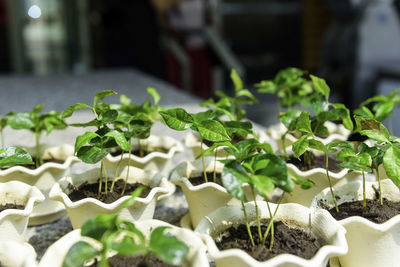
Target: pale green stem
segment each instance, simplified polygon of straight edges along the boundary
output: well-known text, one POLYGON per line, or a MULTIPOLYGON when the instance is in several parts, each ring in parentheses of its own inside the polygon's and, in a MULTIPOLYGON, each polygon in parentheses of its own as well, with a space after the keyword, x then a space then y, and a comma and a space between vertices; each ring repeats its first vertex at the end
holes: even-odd
POLYGON ((144 156, 144 151, 141 143, 141 139, 138 139, 139 152, 139 156, 142 157, 144 156))
POLYGON ((213 182, 216 183, 216 169, 217 155, 217 151, 215 151, 214 158, 214 165, 213 178, 213 182))
POLYGON ((246 227, 251 243, 254 248, 255 245, 254 240, 251 232, 248 219, 247 214, 244 203, 242 200, 241 203, 245 219, 246 227))
MULTIPOLYGON (((204 155, 201 156, 202 162, 203 170, 203 174, 206 184, 208 181, 205 165, 205 162, 204 155)), ((203 139, 200 134, 201 144, 201 155, 203 152, 203 139)))
POLYGON ((328 167, 328 161, 329 163, 328 157, 328 153, 325 153, 326 165, 326 173, 330 189, 331 194, 335 207, 337 214, 339 211, 339 209, 337 203, 336 198, 333 191, 330 177, 328 167))
MULTIPOLYGON (((132 148, 131 150, 130 148, 128 156, 127 173, 123 189, 121 193, 121 196, 123 196, 125 191, 129 175, 130 167, 131 153, 132 155, 132 148)), ((131 137, 129 140, 129 147, 131 148, 131 137)))
MULTIPOLYGON (((263 246, 265 243, 265 241, 269 231, 271 231, 271 235, 270 244, 269 250, 272 250, 273 245, 274 241, 274 218, 275 212, 273 215, 269 205, 269 201, 267 200, 266 200, 268 211, 270 216, 270 220, 266 231, 265 233, 263 246)), ((277 208, 275 211, 276 212, 277 208)))
POLYGON ((380 167, 376 168, 377 179, 379 184, 379 192, 380 204, 383 205, 382 190, 381 185, 381 181, 379 172, 379 168, 380 167))
POLYGON ((119 171, 120 165, 121 164, 124 152, 125 151, 121 151, 121 154, 120 159, 117 165, 116 170, 114 174, 113 180, 110 190, 110 192, 113 192, 114 184, 115 186, 116 178, 117 176, 119 171))
POLYGON ((285 158, 287 158, 288 157, 285 143, 286 139, 286 134, 287 136, 288 132, 287 130, 281 137, 281 141, 282 147, 284 154, 285 158))
POLYGON ((366 172, 362 171, 363 179, 363 212, 367 211, 366 210, 366 190, 365 185, 366 187, 365 182, 365 173, 366 172))
POLYGON ((35 163, 37 169, 41 164, 42 162, 40 152, 40 146, 39 142, 40 138, 40 131, 39 133, 35 133, 35 148, 36 156, 35 163))
POLYGON ((145 257, 146 265, 147 267, 151 267, 150 254, 150 252, 148 252, 145 257))
MULTIPOLYGON (((105 193, 107 196, 108 190, 108 183, 107 185, 108 181, 108 177, 107 172, 105 168, 104 163, 102 165, 104 173, 105 179, 105 193)), ((103 163, 103 160, 102 161, 103 163)))
POLYGON ((251 187, 252 194, 255 207, 256 217, 257 224, 259 237, 260 241, 262 241, 262 237, 261 226, 259 215, 257 202, 256 199, 256 195, 253 187, 251 187))
POLYGON ((98 199, 99 199, 101 194, 102 188, 102 175, 103 165, 103 161, 101 161, 100 171, 99 182, 98 195, 98 199))

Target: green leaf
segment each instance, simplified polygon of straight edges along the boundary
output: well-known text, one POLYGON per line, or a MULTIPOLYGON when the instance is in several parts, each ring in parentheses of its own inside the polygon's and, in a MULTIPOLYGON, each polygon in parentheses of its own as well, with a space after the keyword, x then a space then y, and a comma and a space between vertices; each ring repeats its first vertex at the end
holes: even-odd
POLYGON ((310 75, 313 85, 316 91, 325 96, 326 103, 327 101, 328 103, 330 93, 330 89, 325 80, 321 78, 317 77, 313 75, 310 75))
POLYGON ((310 139, 309 142, 309 146, 310 148, 318 150, 324 152, 328 152, 327 148, 322 142, 315 139, 310 139))
POLYGON ((303 132, 311 134, 313 134, 311 127, 310 119, 310 115, 308 112, 304 111, 303 111, 298 118, 296 124, 296 129, 303 132))
POLYGON ((272 154, 257 154, 254 160, 256 163, 263 160, 268 159, 268 165, 264 168, 258 170, 254 173, 257 175, 265 176, 273 180, 274 184, 286 192, 292 192, 294 185, 288 174, 287 166, 285 161, 280 157, 276 155, 272 154))
POLYGON ((284 124, 287 129, 291 131, 295 130, 296 126, 296 123, 298 118, 302 112, 301 110, 291 110, 289 111, 288 111, 279 115, 278 119, 284 124))
POLYGON ((235 91, 239 91, 239 90, 243 89, 243 83, 241 79, 236 71, 237 70, 232 69, 231 74, 230 76, 233 82, 235 87, 235 91))
POLYGON ((262 81, 254 86, 258 88, 258 92, 261 93, 275 94, 276 93, 278 88, 273 81, 265 80, 266 81, 262 81))
POLYGON ((102 124, 99 120, 95 119, 94 119, 90 121, 85 123, 76 123, 70 124, 70 126, 77 127, 88 127, 92 126, 97 127, 97 128, 101 126, 102 124))
POLYGON ((118 115, 118 111, 113 109, 110 109, 105 112, 101 114, 99 114, 99 120, 104 124, 113 122, 117 119, 118 115))
POLYGON ((123 256, 128 256, 132 257, 140 255, 144 255, 148 253, 148 250, 145 244, 137 244, 133 238, 129 236, 124 236, 124 238, 119 242, 113 242, 111 246, 113 250, 117 251, 118 255, 123 256))
POLYGON ((102 252, 93 247, 88 243, 83 241, 79 241, 73 245, 68 251, 63 263, 63 267, 81 267, 85 265, 85 262, 92 259, 101 253, 102 252))
POLYGON ((98 162, 105 158, 110 152, 110 149, 102 148, 104 149, 94 146, 82 146, 77 152, 77 157, 86 163, 93 164, 98 162))
POLYGON ((90 143, 92 139, 97 138, 95 137, 100 137, 97 133, 91 132, 85 132, 84 134, 79 136, 76 138, 75 147, 75 153, 77 153, 81 147, 82 147, 90 143))
POLYGON ((355 152, 353 147, 350 148, 346 147, 339 151, 339 152, 336 157, 336 160, 343 161, 344 161, 348 158, 352 157, 356 155, 356 152, 355 152))
POLYGON ((194 121, 192 116, 183 109, 181 108, 172 108, 174 109, 169 109, 165 111, 159 112, 162 117, 165 124, 169 127, 173 129, 178 131, 182 131, 190 127, 193 122, 194 121))
POLYGON ((275 187, 272 179, 269 177, 262 175, 253 175, 251 179, 251 182, 262 197, 267 198, 267 193, 271 193, 274 189, 275 187))
POLYGON ((105 134, 105 136, 108 136, 114 138, 114 139, 120 148, 125 151, 129 151, 130 149, 130 148, 129 144, 124 135, 125 134, 116 130, 112 130, 105 134))
POLYGON ((309 145, 309 141, 307 138, 309 137, 306 135, 304 135, 295 142, 292 145, 292 149, 296 157, 298 158, 303 154, 304 154, 307 149, 309 145))
POLYGON ((0 150, 0 168, 7 167, 11 167, 16 165, 29 164, 33 164, 32 159, 28 152, 21 148, 17 147, 9 147, 5 149, 0 150))
POLYGON ((330 104, 334 109, 332 112, 338 116, 342 121, 345 128, 351 131, 353 130, 354 126, 351 118, 349 109, 347 109, 345 105, 341 103, 330 104))
POLYGON ((357 126, 357 130, 359 131, 361 135, 365 135, 374 140, 375 140, 380 143, 385 142, 390 142, 390 136, 388 131, 385 126, 381 123, 373 119, 367 119, 362 117, 356 116, 355 118, 357 126))
POLYGON ((85 222, 81 229, 81 235, 84 236, 90 237, 99 241, 101 241, 103 237, 103 236, 107 231, 111 231, 116 229, 116 226, 115 226, 118 215, 112 214, 100 214, 95 217, 85 222))
POLYGON ((224 187, 231 196, 242 201, 247 202, 246 196, 242 186, 244 183, 251 182, 244 167, 238 163, 233 161, 225 165, 221 177, 222 183, 224 187))
POLYGON ((214 118, 215 116, 215 114, 213 110, 206 110, 208 111, 200 112, 193 114, 192 115, 194 122, 199 123, 202 121, 206 120, 210 120, 214 118))
POLYGON ((150 238, 150 248, 153 254, 158 258, 167 263, 171 265, 181 265, 184 261, 189 251, 189 247, 184 243, 176 238, 176 237, 169 234, 163 232, 170 227, 158 227, 152 231, 150 238))
POLYGON ((131 99, 124 94, 123 93, 120 97, 120 102, 122 105, 127 106, 131 104, 131 99))
POLYGON ((386 152, 384 155, 383 160, 383 165, 388 176, 393 182, 396 186, 400 188, 400 150, 399 148, 395 146, 391 146, 386 152))
POLYGON ((34 128, 35 124, 35 122, 30 112, 23 112, 21 113, 17 113, 13 115, 10 116, 8 120, 8 124, 11 128, 16 129, 30 129, 34 128))
POLYGON ((97 93, 96 94, 93 101, 93 107, 97 107, 96 106, 98 102, 99 101, 103 99, 104 97, 116 94, 118 93, 112 90, 105 90, 97 93))
POLYGON ((44 105, 42 104, 38 104, 40 105, 37 105, 33 108, 32 113, 35 114, 39 114, 42 110, 44 105))
POLYGON ((375 105, 374 107, 375 115, 375 119, 380 122, 382 122, 388 117, 392 114, 392 111, 394 107, 394 103, 392 102, 387 102, 383 103, 380 103, 375 105))
POLYGON ((144 189, 145 188, 141 186, 141 187, 136 188, 131 194, 130 198, 126 200, 119 206, 119 210, 121 210, 128 207, 133 205, 137 197, 139 197, 144 189))
POLYGON ((301 187, 301 189, 306 190, 307 190, 314 186, 315 184, 312 180, 308 179, 302 179, 297 176, 293 175, 294 174, 290 174, 294 177, 295 177, 295 183, 301 187))
POLYGON ((363 106, 359 108, 353 111, 355 112, 352 112, 356 115, 361 116, 365 118, 372 119, 374 119, 374 115, 367 107, 363 106))
POLYGON ((147 87, 147 92, 152 96, 154 101, 154 105, 157 105, 159 102, 161 98, 157 90, 154 88, 149 87, 148 89, 147 87))
POLYGON ((220 142, 229 141, 231 140, 226 131, 224 127, 220 122, 213 120, 206 120, 202 121, 198 124, 196 124, 197 127, 200 135, 205 139, 209 141, 216 142, 220 142))
POLYGON ((93 108, 88 105, 87 104, 78 102, 78 103, 75 104, 66 108, 66 110, 62 113, 62 117, 63 119, 71 116, 75 111, 88 108, 88 109, 92 109, 93 108))

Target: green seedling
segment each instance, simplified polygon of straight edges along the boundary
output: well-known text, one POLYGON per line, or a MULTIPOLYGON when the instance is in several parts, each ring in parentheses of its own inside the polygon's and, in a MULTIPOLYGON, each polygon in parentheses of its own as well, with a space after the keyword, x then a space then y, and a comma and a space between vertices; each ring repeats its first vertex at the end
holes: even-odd
MULTIPOLYGON (((189 128, 196 132, 198 132, 200 137, 201 143, 201 155, 203 152, 203 145, 204 139, 213 142, 227 142, 231 140, 224 126, 218 121, 210 118, 214 116, 212 111, 201 112, 196 114, 190 114, 182 108, 174 108, 159 112, 164 122, 169 128, 179 131, 183 131, 189 128)), ((203 174, 206 183, 208 180, 205 167, 204 156, 201 156, 202 160, 203 168, 203 174)))
POLYGON ((53 110, 45 113, 41 113, 42 111, 43 105, 36 105, 31 112, 9 113, 8 121, 7 122, 10 127, 14 129, 23 129, 30 130, 34 134, 35 138, 35 149, 36 153, 35 162, 36 167, 39 167, 43 162, 40 152, 40 136, 44 130, 48 136, 54 129, 65 129, 67 126, 64 120, 59 112, 53 110))
MULTIPOLYGON (((152 230, 149 240, 147 240, 143 233, 136 227, 134 223, 124 220, 113 214, 101 214, 92 219, 88 220, 81 228, 81 235, 91 239, 95 245, 90 242, 83 240, 76 243, 70 248, 63 262, 63 267, 80 267, 90 260, 99 259, 98 265, 102 267, 109 267, 108 256, 113 252, 121 256, 137 256, 144 255, 146 260, 146 265, 151 266, 149 262, 150 253, 154 255, 158 258, 170 265, 181 265, 186 257, 189 250, 188 246, 167 232, 169 227, 158 227, 152 230)), ((135 190, 130 199, 124 202, 121 208, 129 206, 133 204, 135 198, 141 194, 141 190, 135 190)))
POLYGON ((6 114, 4 114, 4 115, 0 117, 0 133, 1 147, 4 147, 5 142, 4 141, 4 135, 3 133, 4 129, 8 124, 8 117, 14 113, 10 112, 6 114))
POLYGON ((33 164, 32 158, 31 157, 29 153, 25 150, 21 148, 17 147, 7 147, 9 148, 0 149, 0 168, 6 168, 11 167, 16 165, 29 164, 33 164))
POLYGON ((220 119, 222 115, 227 115, 231 120, 236 121, 242 121, 245 117, 246 111, 241 106, 245 104, 249 105, 251 104, 258 103, 258 99, 254 97, 252 93, 247 89, 243 89, 243 82, 235 70, 231 70, 231 78, 233 83, 235 87, 234 96, 232 97, 228 95, 221 91, 216 91, 216 95, 220 98, 217 102, 211 98, 201 104, 201 106, 211 108, 215 113, 217 119, 220 119))
MULTIPOLYGON (((108 180, 107 173, 104 166, 104 158, 109 154, 112 147, 119 146, 124 151, 129 151, 130 147, 123 132, 109 128, 109 125, 113 125, 118 116, 118 111, 110 107, 110 105, 104 102, 98 102, 107 96, 116 94, 116 92, 109 90, 99 92, 95 95, 92 106, 82 103, 75 104, 67 108, 62 115, 64 119, 70 116, 76 111, 83 109, 89 109, 94 113, 95 117, 94 119, 86 123, 71 125, 81 127, 93 126, 97 126, 96 132, 88 131, 76 138, 75 147, 75 155, 85 163, 94 164, 101 161, 99 181, 99 187, 98 194, 100 195, 102 191, 103 172, 104 170, 105 182, 104 194, 108 194, 108 180)), ((115 174, 113 181, 114 183, 116 176, 115 174)))

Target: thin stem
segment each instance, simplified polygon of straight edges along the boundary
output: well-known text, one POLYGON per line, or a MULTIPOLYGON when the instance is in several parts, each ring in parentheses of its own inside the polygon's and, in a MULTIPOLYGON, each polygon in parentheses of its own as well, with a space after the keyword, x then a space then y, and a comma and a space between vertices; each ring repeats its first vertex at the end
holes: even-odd
POLYGON ((121 164, 124 152, 125 151, 121 151, 121 154, 120 159, 117 165, 116 170, 114 174, 113 180, 110 190, 110 192, 113 192, 114 184, 115 186, 116 178, 117 176, 119 171, 120 165, 121 164))
POLYGON ((246 227, 251 243, 254 248, 255 245, 254 240, 252 235, 251 232, 248 219, 246 210, 244 204, 244 203, 242 200, 241 203, 245 219, 246 227))
POLYGON ((131 146, 131 140, 132 140, 130 137, 129 142, 129 146, 130 148, 128 156, 127 173, 123 189, 121 193, 121 196, 124 195, 124 194, 126 187, 129 175, 130 167, 130 163, 132 151, 131 146))
POLYGON ((285 158, 289 157, 288 156, 285 143, 286 139, 286 134, 287 136, 288 132, 287 130, 281 137, 281 141, 282 147, 284 154, 285 158))
POLYGON ((35 165, 37 169, 41 164, 42 163, 40 152, 40 146, 39 142, 40 138, 40 131, 38 134, 36 131, 35 136, 35 150, 36 154, 35 165))
POLYGON ((258 207, 256 199, 256 195, 253 187, 251 187, 251 188, 253 199, 255 206, 256 218, 258 230, 258 233, 260 241, 262 242, 262 238, 261 225, 259 216, 258 207))
MULTIPOLYGON (((108 177, 107 172, 105 168, 104 163, 102 165, 104 173, 105 179, 105 193, 107 196, 108 190, 108 177)), ((102 161, 103 163, 104 158, 102 161)))
POLYGON ((217 151, 215 151, 214 158, 214 165, 213 178, 213 182, 216 183, 216 169, 217 155, 217 151))
POLYGON ((148 252, 145 257, 146 265, 147 267, 151 267, 150 254, 150 252, 148 252))
MULTIPOLYGON (((203 174, 206 184, 208 181, 206 170, 205 165, 204 155, 201 156, 202 162, 203 170, 203 174)), ((200 134, 201 146, 201 155, 203 152, 203 139, 201 135, 200 134)))
POLYGON ((141 139, 138 139, 139 152, 139 156, 142 157, 144 157, 144 150, 141 143, 141 139))
POLYGON ((103 165, 103 161, 101 161, 100 171, 99 182, 98 195, 98 199, 99 199, 101 194, 102 188, 102 175, 103 165))
POLYGON ((362 171, 363 179, 363 212, 367 211, 366 210, 366 196, 365 181, 365 173, 366 172, 362 171))
POLYGON ((381 185, 381 181, 379 172, 379 168, 380 167, 376 168, 376 172, 377 178, 379 185, 379 194, 380 204, 383 205, 382 190, 381 185))
POLYGON ((339 209, 337 203, 336 198, 333 191, 330 177, 328 169, 328 153, 325 153, 326 165, 326 173, 328 180, 331 194, 335 207, 337 214, 339 211, 339 209))
MULTIPOLYGON (((269 250, 272 250, 274 239, 274 218, 275 212, 273 215, 272 213, 269 205, 269 201, 267 200, 266 200, 268 211, 270 216, 270 220, 266 231, 263 239, 264 243, 263 244, 264 246, 266 238, 269 232, 270 231, 271 231, 271 235, 270 244, 269 250)), ((276 213, 276 210, 275 211, 276 213)))

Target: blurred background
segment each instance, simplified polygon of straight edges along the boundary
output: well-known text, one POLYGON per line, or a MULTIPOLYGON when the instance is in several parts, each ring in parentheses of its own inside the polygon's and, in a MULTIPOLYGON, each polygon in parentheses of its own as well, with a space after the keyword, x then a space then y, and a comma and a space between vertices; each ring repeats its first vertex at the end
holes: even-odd
MULTIPOLYGON (((179 90, 184 94, 204 99, 212 96, 215 90, 222 90, 229 93, 234 89, 229 78, 230 69, 236 69, 250 90, 257 81, 270 79, 280 70, 289 66, 301 68, 326 79, 337 101, 342 101, 351 108, 355 108, 364 99, 378 93, 387 94, 400 84, 400 24, 399 19, 400 1, 388 0, 111 0, 0 0, 0 91, 2 95, 2 113, 12 110, 29 109, 43 99, 54 99, 59 110, 85 97, 89 100, 95 92, 105 89, 122 90, 133 94, 145 92, 145 86, 159 86, 179 90), (114 88, 102 88, 105 84, 114 88)), ((268 125, 276 120, 277 112, 273 97, 260 94, 262 104, 249 108, 248 117, 264 125, 268 125)))

